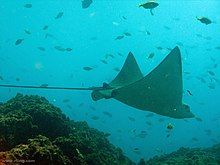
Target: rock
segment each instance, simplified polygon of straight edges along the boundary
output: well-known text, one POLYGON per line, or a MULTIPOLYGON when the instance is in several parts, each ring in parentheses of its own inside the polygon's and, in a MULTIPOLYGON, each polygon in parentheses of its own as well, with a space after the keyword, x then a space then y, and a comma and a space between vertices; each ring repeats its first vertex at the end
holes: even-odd
POLYGON ((73 164, 91 165, 89 164, 97 165, 101 164, 122 165, 129 165, 135 164, 124 155, 121 149, 117 148, 110 143, 106 137, 105 133, 89 127, 86 122, 76 122, 71 120, 62 113, 61 109, 58 108, 49 103, 44 97, 18 94, 15 97, 0 106, 0 164, 23 164, 26 162, 15 162, 21 160, 25 161, 30 160, 36 161, 35 164, 73 164), (12 162, 7 162, 7 160, 12 160, 12 162))

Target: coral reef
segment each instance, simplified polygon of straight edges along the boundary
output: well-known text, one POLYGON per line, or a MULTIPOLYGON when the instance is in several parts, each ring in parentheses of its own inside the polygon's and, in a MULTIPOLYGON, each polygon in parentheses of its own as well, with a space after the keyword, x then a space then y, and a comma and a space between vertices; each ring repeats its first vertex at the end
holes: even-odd
MULTIPOLYGON (((0 165, 28 164, 55 165, 67 165, 80 164, 85 165, 89 164, 96 165, 102 164, 121 165, 133 165, 134 163, 125 156, 120 148, 117 148, 110 143, 106 137, 106 134, 88 126, 87 122, 75 122, 64 115, 61 110, 48 102, 45 98, 38 96, 30 96, 18 94, 16 96, 7 102, 0 105, 0 165)), ((176 164, 180 165, 191 164, 191 165, 220 164, 220 144, 205 149, 199 148, 181 148, 174 152, 160 156, 156 156, 146 161, 143 159, 140 160, 139 165, 165 165, 176 164)))
POLYGON ((27 164, 31 164, 29 163, 45 165, 54 164, 60 164, 67 165, 71 164, 71 163, 67 157, 63 155, 63 153, 57 146, 53 145, 52 144, 50 140, 44 136, 40 135, 39 134, 36 138, 28 140, 27 144, 22 144, 18 145, 9 151, 0 153, 0 160, 2 160, 2 163, 9 164, 20 164, 18 163, 27 164))
POLYGON ((152 158, 145 162, 146 165, 178 165, 183 165, 187 164, 194 165, 208 165, 206 164, 219 165, 220 163, 220 144, 216 145, 215 145, 212 147, 204 149, 200 148, 184 148, 182 147, 176 151, 169 154, 167 154, 160 156, 156 156, 152 158))
POLYGON ((0 164, 26 164, 30 163, 39 164, 92 164, 135 164, 124 155, 123 156, 122 150, 113 146, 107 139, 104 133, 89 127, 86 122, 74 122, 64 115, 61 110, 48 102, 45 98, 38 96, 31 96, 18 94, 6 103, 0 105, 0 164), (35 161, 33 162, 26 162, 28 161, 35 161))

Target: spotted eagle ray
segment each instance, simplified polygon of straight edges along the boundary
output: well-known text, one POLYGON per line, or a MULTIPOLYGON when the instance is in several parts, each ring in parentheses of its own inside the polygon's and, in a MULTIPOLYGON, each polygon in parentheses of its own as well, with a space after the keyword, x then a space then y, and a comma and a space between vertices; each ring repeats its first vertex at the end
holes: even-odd
POLYGON ((175 47, 163 60, 161 63, 148 74, 144 77, 133 55, 130 51, 122 68, 116 77, 108 84, 104 82, 103 86, 99 87, 77 88, 61 87, 37 86, 13 85, 9 85, 5 84, 0 85, 0 87, 17 88, 28 88, 49 89, 72 90, 92 90, 91 96, 94 101, 97 101, 104 98, 107 99, 115 99, 127 105, 135 108, 141 110, 154 112, 155 113, 161 115, 179 119, 188 118, 192 118, 196 116, 190 111, 190 107, 182 102, 183 85, 182 76, 182 69, 181 54, 179 48, 175 47))

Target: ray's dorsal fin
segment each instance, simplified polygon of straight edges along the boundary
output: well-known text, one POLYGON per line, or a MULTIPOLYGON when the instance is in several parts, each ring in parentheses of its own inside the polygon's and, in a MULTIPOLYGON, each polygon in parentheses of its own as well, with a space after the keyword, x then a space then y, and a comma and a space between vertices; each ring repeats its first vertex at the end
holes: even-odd
POLYGON ((135 59, 133 54, 130 51, 129 53, 124 64, 122 68, 118 74, 115 78, 109 85, 113 87, 124 86, 124 85, 128 85, 142 78, 143 78, 143 76, 139 67, 135 59))

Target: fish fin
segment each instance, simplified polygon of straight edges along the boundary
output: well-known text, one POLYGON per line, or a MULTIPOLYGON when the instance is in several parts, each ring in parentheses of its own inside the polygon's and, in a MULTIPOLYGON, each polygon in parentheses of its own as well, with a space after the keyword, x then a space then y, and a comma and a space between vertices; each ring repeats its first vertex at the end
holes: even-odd
POLYGON ((103 88, 108 88, 106 89, 98 90, 94 90, 91 94, 92 99, 95 101, 105 98, 106 99, 112 98, 113 96, 117 95, 117 92, 115 91, 113 92, 113 89, 121 87, 122 86, 128 85, 133 83, 142 78, 143 78, 143 76, 135 59, 132 53, 130 51, 121 70, 118 74, 113 81, 108 84, 107 83, 103 83, 103 88), (110 88, 109 87, 114 88, 112 89, 108 89, 110 88))
POLYGON ((123 86, 119 88, 113 90, 116 94, 113 98, 123 103, 141 110, 151 111, 164 116, 168 116, 174 118, 190 118, 195 116, 190 112, 190 107, 182 103, 182 93, 183 89, 182 80, 182 67, 180 51, 178 47, 175 47, 165 58, 158 66, 147 75, 141 79, 131 84, 123 86))
POLYGON ((137 63, 135 59, 133 54, 130 51, 121 70, 115 78, 109 85, 112 87, 115 87, 127 85, 132 83, 142 78, 143 78, 143 76, 137 63))

